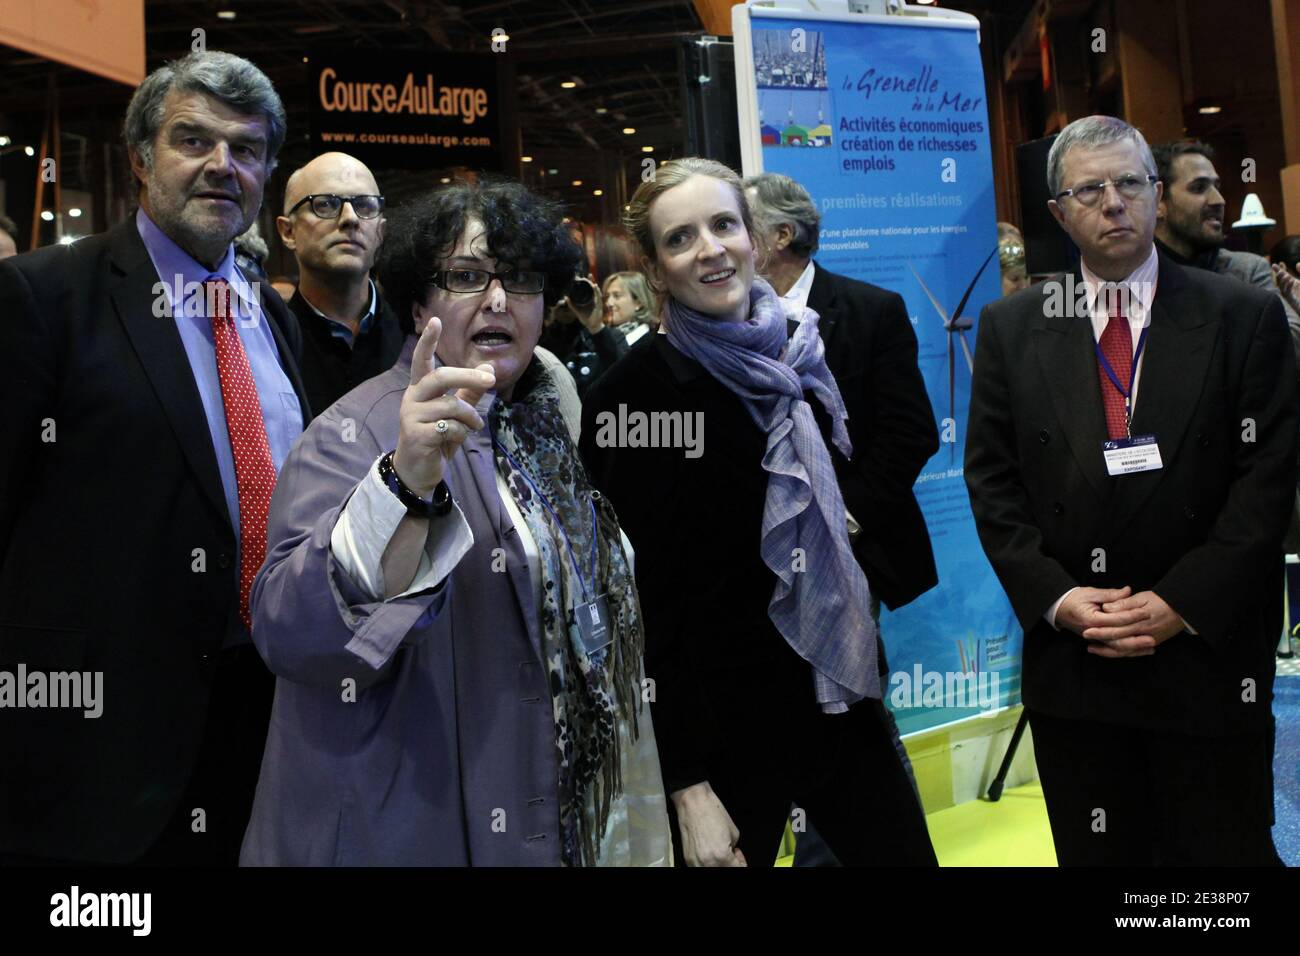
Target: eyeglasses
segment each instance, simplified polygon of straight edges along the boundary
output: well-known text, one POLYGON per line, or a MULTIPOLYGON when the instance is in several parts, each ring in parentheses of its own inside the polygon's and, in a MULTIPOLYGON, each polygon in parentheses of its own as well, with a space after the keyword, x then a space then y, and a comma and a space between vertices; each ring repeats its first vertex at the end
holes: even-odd
POLYGON ((1148 186, 1158 181, 1158 177, 1150 173, 1141 177, 1131 174, 1118 177, 1113 180, 1090 183, 1064 190, 1055 197, 1058 201, 1067 197, 1073 197, 1081 206, 1092 207, 1100 202, 1107 186, 1113 185, 1121 197, 1131 200, 1140 198, 1148 186))
POLYGON ((539 294, 545 289, 545 272, 529 270, 515 270, 499 273, 476 269, 450 269, 436 271, 431 278, 433 284, 451 293, 477 293, 486 290, 494 279, 500 280, 503 288, 507 293, 522 294, 539 294))
POLYGON ((340 216, 344 203, 350 203, 356 216, 362 220, 374 219, 384 210, 385 200, 382 195, 366 195, 342 196, 331 194, 313 194, 305 197, 289 210, 288 215, 292 215, 296 210, 305 204, 310 203, 312 212, 318 217, 324 219, 334 219, 340 216))

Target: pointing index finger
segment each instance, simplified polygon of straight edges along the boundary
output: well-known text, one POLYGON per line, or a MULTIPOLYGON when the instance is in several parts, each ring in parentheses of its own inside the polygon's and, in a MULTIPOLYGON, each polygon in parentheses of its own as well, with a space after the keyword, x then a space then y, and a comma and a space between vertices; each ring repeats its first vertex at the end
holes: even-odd
POLYGON ((441 333, 441 322, 436 316, 430 318, 422 332, 412 355, 410 384, 415 385, 425 377, 433 369, 436 346, 441 333))

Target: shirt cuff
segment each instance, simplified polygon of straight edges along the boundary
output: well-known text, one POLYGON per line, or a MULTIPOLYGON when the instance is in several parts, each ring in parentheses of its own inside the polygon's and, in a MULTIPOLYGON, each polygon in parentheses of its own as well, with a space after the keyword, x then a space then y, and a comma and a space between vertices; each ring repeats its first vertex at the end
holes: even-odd
MULTIPOLYGON (((385 590, 382 568, 382 556, 407 510, 379 477, 377 458, 340 513, 331 535, 331 551, 342 570, 373 601, 382 601, 385 590)), ((395 600, 437 587, 448 576, 474 543, 472 531, 458 505, 453 500, 453 509, 446 516, 431 518, 424 548, 413 580, 406 590, 390 599, 395 600)))
POLYGON ((1068 590, 1050 606, 1044 617, 1053 628, 1059 631, 1060 629, 1056 623, 1056 617, 1060 607, 1063 602, 1073 591, 1079 588, 1076 586, 1068 590))

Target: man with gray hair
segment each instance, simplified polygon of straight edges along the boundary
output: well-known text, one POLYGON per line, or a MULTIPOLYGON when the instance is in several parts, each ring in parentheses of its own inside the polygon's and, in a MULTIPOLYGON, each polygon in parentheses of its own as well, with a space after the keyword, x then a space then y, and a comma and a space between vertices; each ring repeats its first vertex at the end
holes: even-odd
POLYGON ((78 712, 0 708, 0 863, 63 862, 232 864, 236 861, 260 765, 273 683, 249 638, 248 591, 265 555, 267 510, 279 466, 309 416, 295 360, 301 344, 297 323, 279 298, 247 280, 235 263, 232 241, 252 223, 286 131, 283 105, 267 77, 247 59, 203 51, 161 67, 143 81, 128 106, 124 132, 140 206, 133 218, 108 232, 0 262, 0 346, 10 365, 0 384, 0 668, 38 672, 90 671, 102 676, 102 716, 88 721, 78 712))
POLYGON ((1049 210, 1081 251, 1082 262, 1067 282, 1044 282, 987 305, 980 318, 964 471, 980 539, 1024 630, 1023 698, 1060 865, 1278 865, 1271 835, 1274 646, 1281 628, 1282 540, 1296 482, 1297 395, 1286 321, 1276 295, 1211 272, 1185 267, 1157 252, 1153 239, 1162 189, 1150 149, 1138 130, 1113 117, 1092 116, 1067 125, 1048 154, 1049 210))
MULTIPOLYGON (((744 186, 765 256, 764 274, 793 316, 807 307, 818 314, 827 365, 839 386, 848 414, 849 433, 859 466, 838 476, 851 524, 851 546, 866 576, 873 599, 872 615, 878 620, 880 602, 895 610, 936 585, 938 578, 926 522, 912 490, 919 473, 940 446, 933 410, 918 365, 918 343, 901 296, 885 289, 830 272, 812 259, 819 245, 820 214, 805 187, 785 175, 766 173, 745 179, 744 186)), ((796 866, 830 863, 830 854, 812 830, 815 820, 796 842, 796 866)), ((892 735, 905 770, 912 776, 911 766, 895 727, 892 735)), ((888 674, 882 634, 880 668, 882 677, 888 674)))

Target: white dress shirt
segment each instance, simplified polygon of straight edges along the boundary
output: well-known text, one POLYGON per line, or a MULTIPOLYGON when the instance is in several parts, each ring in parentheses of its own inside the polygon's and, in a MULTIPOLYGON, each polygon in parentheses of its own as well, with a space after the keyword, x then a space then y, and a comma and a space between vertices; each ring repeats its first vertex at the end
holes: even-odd
POLYGON ((806 306, 815 274, 815 267, 811 260, 796 281, 781 298, 783 307, 787 315, 799 315, 806 306))

